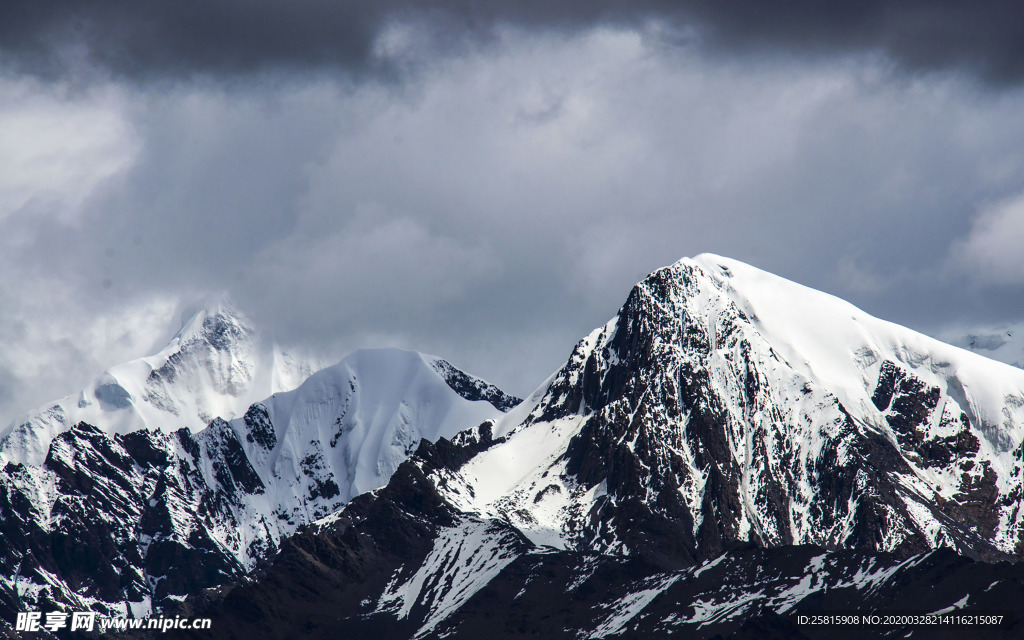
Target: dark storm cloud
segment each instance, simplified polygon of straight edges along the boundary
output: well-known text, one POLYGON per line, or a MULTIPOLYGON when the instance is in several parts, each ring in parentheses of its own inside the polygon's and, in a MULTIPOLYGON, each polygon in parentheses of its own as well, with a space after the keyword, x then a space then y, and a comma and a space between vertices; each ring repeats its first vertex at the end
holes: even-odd
POLYGON ((0 9, 0 45, 5 63, 26 72, 55 75, 97 66, 120 76, 136 78, 231 74, 278 69, 338 68, 357 75, 395 72, 394 63, 376 49, 381 34, 391 23, 414 24, 428 36, 413 58, 489 37, 500 26, 569 31, 601 26, 635 27, 656 20, 685 39, 722 52, 761 53, 772 50, 795 55, 881 51, 907 71, 963 69, 994 83, 1014 83, 1024 79, 1024 5, 1014 1, 942 2, 915 0, 898 2, 797 0, 780 2, 695 0, 614 2, 606 0, 559 2, 442 1, 425 4, 401 0, 351 1, 193 0, 75 1, 7 0, 0 9))

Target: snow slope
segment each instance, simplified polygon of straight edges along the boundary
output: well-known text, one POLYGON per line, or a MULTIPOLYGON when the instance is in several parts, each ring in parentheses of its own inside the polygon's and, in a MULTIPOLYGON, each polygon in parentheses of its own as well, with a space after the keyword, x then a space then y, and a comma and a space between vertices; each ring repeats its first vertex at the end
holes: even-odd
MULTIPOLYGON (((249 520, 273 516, 275 520, 302 523, 325 516, 359 494, 384 486, 396 468, 411 455, 422 439, 451 438, 460 431, 500 417, 502 412, 486 400, 465 398, 452 389, 441 373, 452 365, 437 357, 398 349, 367 349, 354 352, 337 364, 313 374, 297 390, 273 395, 262 403, 255 404, 245 416, 226 423, 246 449, 245 454, 269 490, 255 502, 249 520)), ((282 527, 282 533, 291 533, 293 526, 282 527)))
POLYGON ((878 417, 871 396, 878 374, 878 364, 884 360, 895 362, 954 398, 967 401, 962 407, 981 429, 998 429, 1016 443, 1020 441, 1024 410, 1011 410, 1011 416, 1004 415, 1006 398, 1024 398, 1024 372, 1000 362, 939 341, 896 324, 873 317, 841 299, 803 286, 737 261, 704 253, 693 260, 739 308, 745 311, 759 331, 790 366, 837 394, 846 407, 866 416, 878 417))

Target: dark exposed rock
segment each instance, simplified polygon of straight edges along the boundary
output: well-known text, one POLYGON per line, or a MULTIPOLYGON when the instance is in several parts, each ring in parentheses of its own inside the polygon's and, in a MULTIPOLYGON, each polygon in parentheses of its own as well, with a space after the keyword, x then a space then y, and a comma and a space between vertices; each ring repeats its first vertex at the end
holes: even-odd
POLYGON ((248 494, 262 494, 266 487, 246 456, 245 452, 234 431, 228 423, 218 418, 210 426, 207 432, 210 439, 216 444, 215 455, 211 456, 215 476, 222 490, 228 495, 229 499, 234 497, 237 488, 248 494))
POLYGON ((115 436, 115 440, 129 455, 136 464, 145 469, 166 467, 171 462, 171 457, 166 449, 155 445, 155 442, 162 437, 154 432, 139 431, 121 435, 115 436))
POLYGON ((878 380, 872 397, 872 401, 878 409, 883 411, 889 408, 897 386, 905 377, 904 372, 900 369, 891 361, 884 361, 881 366, 878 380))
POLYGON ((966 612, 1002 614, 1002 622, 984 627, 984 638, 1016 639, 1024 626, 1005 606, 1024 597, 1024 565, 979 563, 943 550, 929 552, 908 563, 890 555, 828 550, 810 546, 738 549, 695 567, 668 572, 639 559, 576 552, 533 549, 511 537, 506 544, 515 557, 446 617, 434 621, 437 610, 431 606, 430 584, 441 586, 452 576, 443 570, 429 575, 407 616, 396 616, 380 604, 390 585, 401 584, 432 550, 423 543, 433 533, 393 501, 360 504, 360 516, 330 530, 304 533, 288 541, 275 561, 257 583, 239 586, 201 613, 214 617, 210 638, 290 637, 300 628, 304 637, 403 638, 575 638, 602 635, 627 638, 825 638, 966 637, 978 627, 958 625, 815 625, 800 621, 801 614, 927 614, 945 610, 955 612, 956 603, 971 602, 966 612))
POLYGON ((262 403, 254 403, 247 411, 244 416, 243 421, 247 429, 246 438, 249 442, 254 443, 267 450, 272 450, 277 444, 277 435, 266 408, 262 403))
POLYGON ((500 389, 477 378, 471 376, 456 368, 446 361, 438 359, 431 362, 432 367, 442 376, 450 387, 463 398, 472 401, 486 401, 502 412, 507 412, 519 404, 523 400, 505 393, 500 389))
MULTIPOLYGON (((179 596, 244 576, 244 570, 227 550, 212 540, 206 532, 204 517, 216 505, 221 487, 209 487, 195 465, 202 455, 202 445, 185 429, 172 439, 157 432, 143 431, 112 437, 89 424, 80 423, 52 440, 43 467, 55 480, 55 497, 44 519, 25 492, 34 490, 36 478, 24 465, 8 465, 0 479, 0 548, 4 559, 0 564, 6 576, 20 575, 27 583, 48 584, 56 576, 69 592, 48 589, 47 596, 53 608, 82 610, 83 604, 66 600, 68 593, 100 601, 92 606, 101 613, 111 613, 102 603, 140 602, 150 596, 157 604, 172 595, 179 596), (198 506, 190 515, 191 525, 181 521, 181 503, 191 496, 198 506), (179 442, 185 457, 178 457, 173 442, 179 442), (179 535, 183 527, 192 531, 183 538, 179 535), (48 519, 51 526, 44 528, 38 523, 48 519)), ((226 483, 233 491, 257 492, 263 487, 230 428, 208 439, 217 481, 226 483)), ((4 605, 0 597, 0 618, 11 621, 17 611, 44 606, 37 596, 34 601, 4 605)))

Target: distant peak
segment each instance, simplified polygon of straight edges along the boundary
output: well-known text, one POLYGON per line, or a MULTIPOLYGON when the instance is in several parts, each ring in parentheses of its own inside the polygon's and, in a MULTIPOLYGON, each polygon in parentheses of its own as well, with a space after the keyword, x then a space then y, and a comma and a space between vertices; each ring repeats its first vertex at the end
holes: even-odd
POLYGON ((184 329, 196 319, 200 321, 207 316, 221 316, 235 318, 244 318, 244 315, 227 293, 218 293, 204 296, 186 303, 181 307, 180 316, 181 328, 184 329))
POLYGON ((208 342, 215 347, 227 347, 227 342, 239 337, 253 335, 255 331, 249 319, 233 303, 228 296, 224 294, 204 300, 201 304, 191 304, 183 307, 181 315, 182 321, 181 327, 174 338, 183 344, 197 340, 208 342))
POLYGON ((463 399, 473 402, 484 401, 504 413, 518 405, 522 400, 503 391, 496 386, 461 370, 440 357, 416 351, 393 347, 381 347, 379 348, 361 348, 349 354, 336 364, 323 370, 323 376, 331 376, 336 371, 347 371, 359 376, 372 376, 376 378, 400 378, 404 372, 427 369, 437 376, 452 390, 463 399))

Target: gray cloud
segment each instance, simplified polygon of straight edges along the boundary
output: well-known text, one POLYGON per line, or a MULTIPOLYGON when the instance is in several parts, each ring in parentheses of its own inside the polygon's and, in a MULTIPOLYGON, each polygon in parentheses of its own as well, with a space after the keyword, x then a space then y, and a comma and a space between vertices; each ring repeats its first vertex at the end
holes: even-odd
POLYGON ((171 3, 154 0, 95 0, 91 2, 10 0, 0 8, 0 44, 5 63, 24 71, 57 77, 97 68, 122 77, 152 80, 166 77, 219 76, 276 70, 336 69, 358 77, 394 74, 426 57, 493 40, 498 30, 508 27, 566 34, 598 27, 629 28, 659 23, 668 40, 693 44, 728 53, 779 53, 798 56, 879 52, 909 71, 961 69, 997 84, 1019 82, 1024 76, 1024 10, 1019 3, 1001 0, 968 3, 918 0, 899 2, 872 0, 853 2, 804 0, 780 3, 745 0, 737 3, 706 0, 661 1, 510 2, 449 0, 425 5, 401 0, 362 2, 311 0, 287 3, 269 1, 185 0, 171 3), (389 46, 389 30, 398 24, 414 28, 396 41, 419 46, 398 57, 389 46))
MULTIPOLYGON (((54 398, 75 390, 71 383, 158 338, 170 309, 181 301, 224 290, 283 342, 299 342, 336 355, 361 346, 394 344, 436 353, 519 393, 526 393, 563 359, 577 339, 612 315, 634 282, 661 265, 704 251, 719 252, 850 299, 872 313, 922 329, 953 322, 1024 317, 1024 297, 1015 282, 970 278, 970 266, 949 258, 972 232, 980 202, 997 201, 1024 189, 1024 132, 1019 91, 978 95, 958 79, 900 79, 887 74, 885 64, 860 59, 741 65, 721 57, 668 48, 632 30, 604 30, 573 37, 509 33, 486 55, 459 57, 407 84, 352 86, 322 78, 301 78, 275 85, 180 84, 52 94, 43 84, 25 90, 57 115, 91 108, 89 120, 112 123, 68 148, 76 166, 104 157, 100 173, 87 179, 73 172, 51 185, 46 208, 27 203, 0 217, 0 264, 6 296, 0 326, 33 328, 28 337, 5 340, 9 363, 31 361, 30 352, 46 353, 47 368, 18 375, 54 398), (81 352, 74 358, 53 345, 70 339, 81 352), (124 337, 98 331, 106 325, 124 327, 124 337), (78 322, 93 328, 86 339, 75 336, 78 322)), ((32 134, 19 139, 30 154, 32 134)))
MULTIPOLYGON (((155 32, 130 69, 111 53, 125 45, 112 24, 106 54, 41 45, 33 65, 88 59, 115 73, 82 86, 70 78, 0 74, 0 423, 35 403, 74 392, 105 367, 144 354, 167 336, 174 308, 212 292, 226 291, 280 342, 300 343, 336 357, 358 347, 391 344, 436 353, 519 394, 527 393, 564 359, 575 341, 613 314, 632 284, 657 267, 703 251, 719 252, 846 298, 875 314, 926 331, 952 323, 993 322, 1024 318, 1024 291, 1005 229, 1017 230, 1018 214, 985 207, 1024 192, 1024 91, 1009 85, 991 92, 959 74, 897 74, 885 56, 731 56, 723 51, 756 50, 782 38, 806 52, 818 47, 795 36, 728 40, 741 26, 701 27, 706 47, 678 46, 662 24, 582 30, 579 16, 518 9, 518 28, 489 28, 510 16, 489 8, 481 27, 457 27, 490 44, 458 56, 458 37, 441 64, 424 65, 400 82, 355 82, 347 74, 240 75, 236 72, 329 65, 375 74, 387 64, 419 64, 414 53, 442 46, 407 17, 370 31, 376 58, 333 58, 313 47, 284 55, 277 44, 264 53, 224 40, 225 58, 205 63, 201 36, 180 60, 159 62, 182 43, 155 32), (230 82, 195 81, 194 73, 233 74, 230 82)), ((831 52, 867 51, 882 41, 851 37, 820 45, 831 52)), ((627 24, 626 14, 605 9, 605 24, 627 24)), ((962 55, 948 64, 989 68, 962 55)), ((41 38, 53 25, 23 35, 41 38)))

